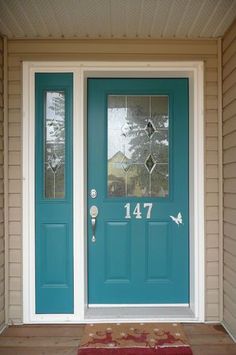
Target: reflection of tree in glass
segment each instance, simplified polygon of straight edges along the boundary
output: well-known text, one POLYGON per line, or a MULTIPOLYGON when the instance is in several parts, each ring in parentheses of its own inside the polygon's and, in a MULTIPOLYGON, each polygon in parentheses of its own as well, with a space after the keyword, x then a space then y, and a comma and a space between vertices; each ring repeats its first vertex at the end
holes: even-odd
POLYGON ((52 103, 48 108, 52 111, 54 115, 52 116, 55 117, 48 122, 48 123, 50 138, 54 140, 60 141, 60 140, 64 141, 65 128, 64 124, 65 110, 65 97, 64 93, 62 93, 58 92, 57 95, 53 95, 52 99, 52 103))
POLYGON ((46 166, 45 177, 45 193, 46 197, 51 198, 64 198, 64 168, 65 146, 65 97, 64 93, 57 92, 53 93, 48 93, 51 99, 47 100, 48 107, 47 111, 51 114, 47 114, 46 121, 46 138, 45 161, 47 162, 46 166))
POLYGON ((135 108, 128 108, 127 124, 130 126, 130 130, 126 134, 129 144, 130 160, 137 165, 136 166, 135 182, 133 175, 131 179, 134 188, 138 186, 143 187, 141 193, 144 192, 144 187, 147 182, 147 176, 150 169, 140 169, 140 164, 145 164, 150 154, 151 154, 156 165, 151 174, 151 186, 147 187, 145 193, 155 196, 157 195, 162 196, 168 194, 168 166, 162 164, 168 164, 168 116, 162 113, 152 112, 151 117, 145 117, 143 114, 143 110, 142 106, 137 104, 135 108), (150 121, 153 128, 153 134, 150 126, 150 121))

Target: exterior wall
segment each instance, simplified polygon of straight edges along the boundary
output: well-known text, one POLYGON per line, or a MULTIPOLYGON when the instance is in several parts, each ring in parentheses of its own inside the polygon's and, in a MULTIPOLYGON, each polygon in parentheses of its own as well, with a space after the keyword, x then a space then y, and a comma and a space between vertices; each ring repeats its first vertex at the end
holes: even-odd
POLYGON ((224 320, 225 324, 228 329, 236 339, 236 20, 224 37, 223 40, 223 159, 224 189, 224 320))
POLYGON ((0 328, 2 327, 5 321, 4 307, 5 295, 5 287, 4 257, 4 215, 3 211, 4 207, 4 198, 3 181, 4 177, 3 172, 3 41, 0 36, 0 328))
POLYGON ((134 41, 128 40, 11 40, 8 42, 9 54, 9 153, 9 191, 8 195, 9 205, 9 321, 17 323, 22 321, 22 242, 21 201, 22 183, 21 148, 22 117, 21 112, 22 90, 22 61, 27 60, 71 60, 114 61, 125 60, 150 60, 203 60, 205 64, 205 155, 206 189, 205 193, 206 203, 206 317, 207 321, 219 321, 219 305, 219 225, 218 220, 219 206, 218 149, 218 48, 217 40, 195 40, 169 41, 138 40, 134 41))

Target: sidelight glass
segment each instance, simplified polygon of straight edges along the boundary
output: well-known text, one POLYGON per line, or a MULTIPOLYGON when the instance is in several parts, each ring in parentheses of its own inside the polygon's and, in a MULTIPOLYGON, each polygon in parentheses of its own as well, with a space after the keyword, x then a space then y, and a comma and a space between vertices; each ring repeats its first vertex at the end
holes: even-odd
POLYGON ((149 95, 130 95, 126 96, 118 95, 108 95, 108 162, 108 197, 163 197, 168 196, 169 192, 169 101, 168 96, 149 95))
POLYGON ((45 198, 56 199, 65 197, 65 93, 62 91, 47 91, 45 94, 45 109, 44 132, 44 188, 45 198))

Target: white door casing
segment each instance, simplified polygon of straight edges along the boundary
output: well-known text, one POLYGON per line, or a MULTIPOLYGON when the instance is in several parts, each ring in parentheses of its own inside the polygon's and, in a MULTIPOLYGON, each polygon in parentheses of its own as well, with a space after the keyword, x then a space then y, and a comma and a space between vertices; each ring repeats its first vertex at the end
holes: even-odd
POLYGON ((204 222, 204 126, 203 103, 203 62, 198 62, 59 62, 23 62, 23 186, 23 323, 77 323, 115 321, 154 321, 184 321, 197 322, 204 321, 205 313, 205 254, 204 237, 205 233, 204 222), (189 193, 190 219, 190 307, 185 307, 154 308, 149 307, 149 311, 141 306, 130 311, 126 310, 123 315, 119 308, 100 310, 95 308, 89 309, 87 303, 87 227, 86 203, 87 199, 86 154, 87 150, 86 113, 87 100, 86 95, 86 79, 90 77, 189 77, 189 110, 189 173, 190 189, 189 193), (40 315, 35 313, 35 256, 34 236, 35 232, 34 209, 35 204, 34 195, 35 144, 34 140, 35 128, 34 123, 35 117, 34 76, 35 72, 69 72, 74 74, 73 101, 73 183, 74 197, 73 201, 74 231, 74 314, 63 315, 59 314, 40 315))

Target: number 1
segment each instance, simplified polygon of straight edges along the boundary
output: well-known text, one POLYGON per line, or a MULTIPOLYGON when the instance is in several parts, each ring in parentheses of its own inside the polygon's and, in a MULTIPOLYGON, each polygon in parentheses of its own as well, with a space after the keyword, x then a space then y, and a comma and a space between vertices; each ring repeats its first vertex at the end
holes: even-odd
POLYGON ((128 203, 123 207, 126 209, 126 213, 125 217, 126 219, 130 219, 131 218, 130 211, 130 203, 128 203))

